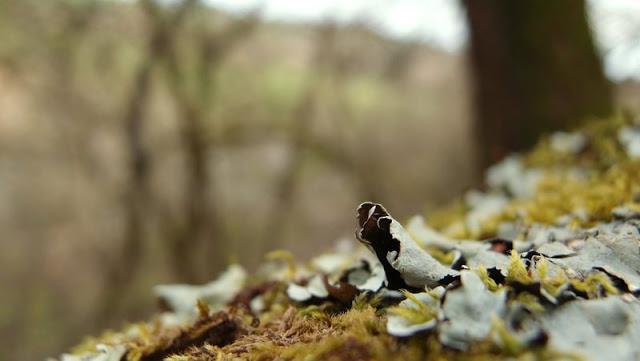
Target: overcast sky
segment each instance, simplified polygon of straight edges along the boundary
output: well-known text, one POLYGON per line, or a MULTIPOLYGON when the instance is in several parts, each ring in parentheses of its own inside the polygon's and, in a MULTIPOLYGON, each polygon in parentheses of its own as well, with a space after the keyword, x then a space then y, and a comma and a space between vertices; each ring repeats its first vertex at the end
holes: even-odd
MULTIPOLYGON (((466 44, 467 30, 463 13, 458 1, 452 0, 264 0, 206 0, 212 5, 232 12, 239 13, 259 8, 264 19, 291 22, 316 22, 331 19, 341 22, 365 21, 380 31, 393 37, 419 39, 438 47, 450 51, 461 51, 466 44)), ((640 0, 589 0, 592 21, 596 31, 596 36, 604 55, 606 72, 612 78, 617 80, 632 77, 640 80, 640 0)))

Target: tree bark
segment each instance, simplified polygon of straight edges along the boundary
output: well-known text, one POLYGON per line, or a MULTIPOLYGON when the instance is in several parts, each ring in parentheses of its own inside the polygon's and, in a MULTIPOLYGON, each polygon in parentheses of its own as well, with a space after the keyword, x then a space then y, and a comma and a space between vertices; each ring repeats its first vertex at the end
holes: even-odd
POLYGON ((480 164, 485 167, 512 152, 525 149, 533 145, 541 134, 555 130, 572 128, 591 117, 606 116, 612 110, 612 97, 609 82, 604 75, 599 57, 595 48, 586 15, 585 2, 581 0, 484 0, 465 0, 467 18, 470 26, 470 62, 474 77, 476 114, 475 131, 478 140, 480 164))

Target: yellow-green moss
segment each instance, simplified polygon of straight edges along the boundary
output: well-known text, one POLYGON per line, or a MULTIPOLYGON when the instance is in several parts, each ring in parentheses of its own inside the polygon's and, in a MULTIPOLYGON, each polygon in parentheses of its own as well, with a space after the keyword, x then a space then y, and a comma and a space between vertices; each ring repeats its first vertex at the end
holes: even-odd
POLYGON ((437 316, 437 311, 431 308, 427 305, 420 301, 416 296, 409 292, 403 290, 403 293, 407 299, 409 301, 416 305, 417 308, 413 308, 397 306, 388 308, 387 312, 391 314, 397 315, 407 320, 412 324, 420 324, 428 322, 436 318, 437 316))
POLYGON ((480 278, 487 288, 488 289, 493 292, 497 291, 500 288, 495 281, 492 278, 491 279, 487 270, 484 266, 479 266, 481 267, 478 267, 473 270, 480 278))
POLYGON ((589 275, 583 280, 574 279, 570 280, 571 285, 578 290, 585 293, 591 298, 599 296, 601 291, 603 291, 609 295, 614 295, 619 294, 619 292, 612 283, 608 276, 600 272, 596 272, 589 275))
POLYGON ((524 199, 514 199, 499 213, 482 223, 480 228, 472 231, 466 226, 465 219, 468 209, 462 200, 454 201, 451 205, 433 213, 427 218, 430 225, 450 237, 458 239, 479 239, 494 236, 500 224, 507 222, 516 222, 526 226, 534 224, 556 224, 561 216, 572 215, 569 227, 590 227, 599 222, 611 220, 611 211, 616 207, 623 205, 633 209, 640 209, 637 197, 640 192, 640 161, 630 160, 617 138, 618 130, 631 122, 621 116, 615 116, 610 119, 599 121, 586 126, 580 131, 589 139, 586 151, 576 155, 560 153, 553 150, 548 139, 543 139, 524 159, 524 165, 542 170, 542 176, 532 197, 524 199), (570 169, 580 170, 579 176, 570 169))

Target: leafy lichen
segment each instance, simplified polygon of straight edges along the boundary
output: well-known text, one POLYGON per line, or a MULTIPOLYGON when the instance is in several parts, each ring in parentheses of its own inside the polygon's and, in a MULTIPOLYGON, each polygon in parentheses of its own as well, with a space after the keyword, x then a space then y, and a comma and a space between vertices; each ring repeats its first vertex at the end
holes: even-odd
MULTIPOLYGON (((630 341, 639 327, 637 289, 633 284, 640 265, 628 249, 638 249, 640 222, 631 218, 640 212, 640 161, 629 156, 617 137, 621 128, 630 125, 629 120, 620 116, 583 127, 578 134, 563 134, 556 139, 585 139, 581 147, 559 147, 546 138, 528 155, 510 159, 506 168, 496 171, 487 193, 476 193, 430 215, 428 235, 438 237, 415 242, 385 210, 384 219, 396 228, 389 230, 377 221, 370 234, 386 248, 376 249, 370 239, 360 239, 374 254, 367 254, 363 248, 324 254, 324 259, 300 264, 287 250, 269 253, 267 269, 251 279, 226 305, 198 303, 192 306, 198 312, 174 319, 187 321, 174 325, 162 317, 86 340, 61 359, 98 361, 114 347, 126 347, 125 360, 134 361, 305 360, 557 360, 606 359, 607 353, 584 355, 578 346, 608 328, 597 311, 613 315, 622 327, 612 335, 624 348, 618 354, 623 361, 639 347, 630 341), (412 255, 435 260, 428 265, 446 270, 423 284, 407 281, 412 274, 397 260, 410 242, 412 255), (590 323, 578 330, 570 329, 577 306, 590 310, 590 323), (323 290, 297 300, 286 293, 292 284, 303 288, 311 285, 323 290), (583 264, 596 260, 612 262, 620 276, 603 268, 603 264, 583 264), (499 240, 500 248, 481 239, 511 234, 509 241, 499 240), (546 255, 544 247, 560 245, 561 252, 546 255), (579 334, 568 341, 555 338, 564 332, 579 334), (597 246, 607 250, 607 256, 590 254, 597 246), (557 324, 568 325, 562 332, 544 327, 557 324), (610 236, 626 225, 624 237, 610 236), (394 288, 389 282, 390 273, 398 279, 394 288), (527 177, 528 181, 518 185, 519 177, 527 177), (610 300, 593 306, 591 302, 610 300), (522 184, 532 184, 530 191, 522 184)), ((372 211, 358 216, 367 219, 384 208, 369 202, 372 211)), ((169 316, 182 311, 170 309, 169 316)), ((418 271, 422 264, 411 264, 418 271)))

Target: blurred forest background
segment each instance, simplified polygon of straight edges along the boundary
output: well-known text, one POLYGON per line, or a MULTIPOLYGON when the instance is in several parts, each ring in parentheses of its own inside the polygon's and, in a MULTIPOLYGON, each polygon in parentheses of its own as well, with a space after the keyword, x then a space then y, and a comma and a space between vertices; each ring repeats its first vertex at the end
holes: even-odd
MULTIPOLYGON (((155 283, 209 281, 231 261, 255 268, 266 251, 284 247, 303 259, 330 246, 340 237, 352 237, 354 208, 363 200, 379 200, 401 218, 429 210, 479 182, 482 167, 509 152, 527 147, 539 133, 620 108, 640 111, 640 75, 606 80, 587 25, 585 2, 561 0, 567 7, 548 10, 551 27, 531 20, 533 13, 507 7, 504 1, 486 1, 486 8, 456 3, 470 24, 470 46, 447 51, 426 41, 385 35, 363 17, 348 22, 330 20, 312 23, 265 20, 259 6, 242 13, 229 13, 200 1, 0 0, 0 318, 1 360, 32 360, 59 353, 84 336, 150 315, 155 306, 150 290, 155 283), (572 22, 586 27, 568 35, 560 27, 572 22), (526 23, 530 32, 508 30, 526 23), (508 91, 510 86, 529 92, 508 91), (534 31, 538 40, 528 42, 534 31), (535 70, 527 75, 517 69, 535 70), (566 19, 576 9, 573 21, 566 19)), ((620 45, 639 62, 640 21, 619 10, 614 20, 631 23, 636 32, 620 45)), ((620 53, 620 49, 600 44, 600 54, 620 53)))

